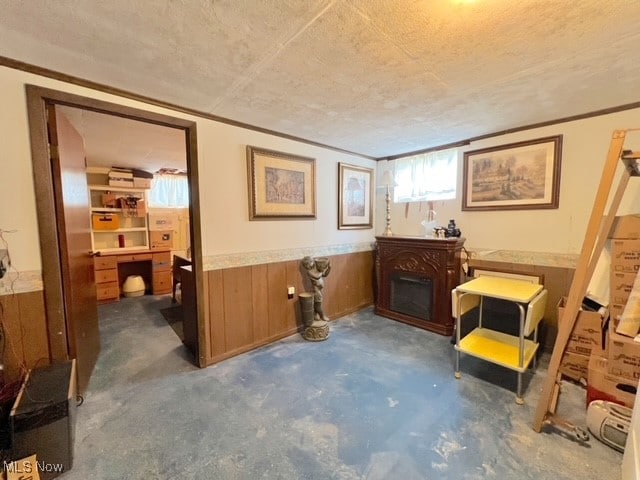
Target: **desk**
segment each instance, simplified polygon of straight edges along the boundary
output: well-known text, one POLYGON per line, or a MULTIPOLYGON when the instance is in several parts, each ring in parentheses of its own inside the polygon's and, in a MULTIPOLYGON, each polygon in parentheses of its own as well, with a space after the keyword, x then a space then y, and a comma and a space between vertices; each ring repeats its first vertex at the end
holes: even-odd
POLYGON ((96 286, 97 299, 99 303, 118 302, 120 297, 120 287, 128 275, 140 275, 145 280, 145 284, 151 286, 152 295, 171 293, 171 263, 170 250, 153 249, 155 250, 146 250, 104 253, 94 257, 94 270, 96 286))
POLYGON ((534 358, 538 347, 537 336, 537 326, 544 313, 547 292, 542 285, 514 279, 488 276, 482 276, 458 286, 453 291, 456 316, 456 355, 455 376, 460 379, 459 361, 461 352, 518 372, 518 382, 516 403, 522 404, 522 374, 534 358), (482 327, 482 297, 490 297, 514 302, 519 310, 519 335, 515 336, 482 327), (479 315, 478 326, 461 339, 461 318, 465 311, 479 304, 479 315), (526 339, 532 334, 534 339, 526 339))

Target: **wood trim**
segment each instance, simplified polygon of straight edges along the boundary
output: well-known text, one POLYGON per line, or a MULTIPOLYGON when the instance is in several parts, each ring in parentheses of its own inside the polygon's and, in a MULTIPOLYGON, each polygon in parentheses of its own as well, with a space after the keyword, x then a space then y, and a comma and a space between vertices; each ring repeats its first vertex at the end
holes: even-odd
POLYGON ((145 103, 205 119, 298 142, 376 161, 391 160, 414 155, 463 146, 485 139, 553 125, 615 113, 640 107, 640 101, 550 120, 544 121, 485 134, 450 143, 384 157, 376 157, 359 153, 288 134, 248 124, 194 109, 163 101, 150 97, 67 74, 6 57, 0 55, 0 66, 3 66, 48 78, 145 103))
POLYGON ((5 334, 4 357, 4 379, 6 383, 17 381, 26 373, 26 369, 33 368, 37 365, 48 364, 50 360, 50 355, 44 306, 44 297, 42 291, 36 291, 0 296, 0 320, 5 334))
MULTIPOLYGON (((196 123, 192 121, 151 112, 113 103, 32 85, 26 85, 27 105, 29 124, 41 254, 43 269, 43 281, 50 354, 52 360, 68 360, 67 335, 62 290, 62 276, 58 255, 45 254, 44 252, 60 252, 55 219, 53 180, 48 143, 46 112, 46 105, 64 105, 184 130, 187 166, 191 199, 191 203, 189 208, 191 244, 197 303, 199 352, 206 352, 207 340, 207 322, 204 317, 203 276, 200 211, 198 188, 199 183, 196 123)), ((200 366, 206 365, 205 354, 200 353, 197 361, 200 366)))
POLYGON ((223 270, 207 271, 209 289, 206 293, 209 307, 209 330, 206 332, 210 339, 209 343, 210 349, 206 360, 208 364, 212 364, 212 359, 220 356, 226 351, 225 344, 225 323, 224 319, 225 315, 223 299, 223 294, 224 286, 222 278, 223 270))
POLYGON ((486 139, 538 128, 590 118, 619 112, 633 109, 640 108, 640 101, 621 105, 569 116, 512 128, 468 138, 460 141, 405 153, 398 154, 391 156, 378 158, 375 160, 393 160, 404 157, 464 146, 482 140, 486 139))
POLYGON ((47 105, 48 101, 44 92, 37 88, 26 85, 27 105, 35 191, 42 267, 43 284, 45 292, 45 312, 47 320, 49 351, 52 360, 68 360, 67 332, 65 318, 62 284, 62 274, 59 259, 60 246, 58 241, 55 208, 55 200, 53 188, 53 176, 51 167, 47 126, 47 105), (49 254, 55 251, 55 255, 49 254))
POLYGON ((376 157, 371 156, 328 145, 308 139, 260 127, 190 108, 167 102, 126 90, 85 79, 35 65, 6 57, 0 55, 0 66, 3 66, 48 78, 110 94, 164 108, 221 123, 282 138, 338 152, 356 156, 376 161, 376 157))
POLYGON ((205 353, 209 351, 208 344, 208 315, 205 315, 205 295, 203 266, 201 225, 199 185, 199 174, 197 140, 197 126, 195 122, 190 122, 186 130, 186 151, 187 173, 189 188, 189 230, 192 262, 196 291, 196 306, 198 337, 198 356, 196 360, 199 366, 204 368, 207 364, 205 353))
POLYGON ((388 161, 395 160, 401 158, 444 150, 465 146, 470 144, 470 140, 464 140, 460 141, 428 148, 418 150, 389 156, 382 158, 376 160, 384 160, 388 161))

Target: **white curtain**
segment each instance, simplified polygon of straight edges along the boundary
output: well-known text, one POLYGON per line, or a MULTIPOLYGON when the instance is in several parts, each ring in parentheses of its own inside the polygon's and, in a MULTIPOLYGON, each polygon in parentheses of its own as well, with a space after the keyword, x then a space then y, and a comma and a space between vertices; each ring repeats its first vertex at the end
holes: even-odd
POLYGON ((189 199, 188 180, 186 175, 161 174, 159 175, 154 175, 154 181, 149 196, 149 206, 155 208, 187 208, 189 205, 189 199))
POLYGON ((394 202, 406 202, 454 199, 456 194, 457 160, 458 154, 457 149, 448 149, 402 158, 395 160, 395 175, 394 202))

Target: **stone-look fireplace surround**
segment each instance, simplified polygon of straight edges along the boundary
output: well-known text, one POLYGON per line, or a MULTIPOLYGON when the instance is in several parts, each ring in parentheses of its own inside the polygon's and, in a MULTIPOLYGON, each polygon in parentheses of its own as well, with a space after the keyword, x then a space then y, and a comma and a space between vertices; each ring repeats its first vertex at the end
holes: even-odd
POLYGON ((464 239, 457 238, 435 239, 421 237, 377 236, 376 263, 376 290, 375 313, 393 319, 427 330, 444 335, 453 335, 454 325, 451 310, 451 290, 461 283, 461 255, 464 239))

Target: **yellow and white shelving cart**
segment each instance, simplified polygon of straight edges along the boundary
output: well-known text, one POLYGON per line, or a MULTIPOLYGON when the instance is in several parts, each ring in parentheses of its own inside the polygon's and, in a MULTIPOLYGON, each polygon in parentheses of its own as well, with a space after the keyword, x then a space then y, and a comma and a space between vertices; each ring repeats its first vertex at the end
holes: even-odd
POLYGON ((535 355, 539 345, 537 337, 538 325, 544 314, 547 297, 547 292, 542 285, 518 279, 490 276, 481 276, 458 286, 452 292, 452 301, 453 311, 456 318, 456 340, 455 347, 456 353, 455 376, 460 379, 460 352, 470 355, 515 371, 518 375, 516 403, 523 404, 522 391, 522 374, 535 359, 535 355), (519 310, 519 335, 516 336, 483 327, 483 300, 488 297, 514 302, 519 310), (461 315, 479 305, 478 325, 468 334, 461 338, 461 315))

